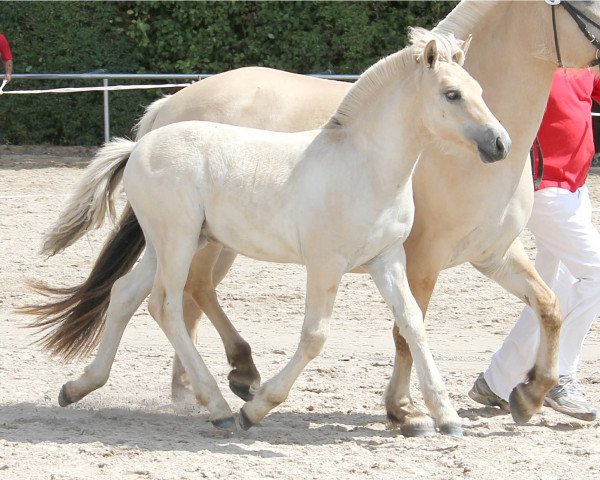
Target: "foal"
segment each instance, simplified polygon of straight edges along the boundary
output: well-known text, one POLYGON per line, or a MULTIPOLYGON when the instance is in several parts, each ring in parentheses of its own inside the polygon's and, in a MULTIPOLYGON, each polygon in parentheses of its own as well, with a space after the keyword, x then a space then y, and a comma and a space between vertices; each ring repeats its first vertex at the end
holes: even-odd
POLYGON ((305 264, 307 272, 306 313, 298 349, 283 371, 265 383, 239 413, 243 429, 258 423, 273 408, 284 400, 303 368, 323 349, 337 288, 343 273, 362 268, 370 274, 393 312, 398 327, 411 348, 425 401, 442 433, 461 434, 460 419, 452 407, 426 342, 421 312, 407 284, 403 243, 411 230, 414 214, 412 175, 422 149, 436 142, 448 150, 478 155, 485 164, 505 158, 511 145, 507 133, 484 104, 478 84, 460 67, 465 56, 452 36, 414 29, 411 36, 412 45, 384 59, 368 69, 352 87, 332 117, 321 129, 293 134, 277 133, 205 122, 179 122, 153 131, 136 143, 117 139, 99 151, 53 232, 75 225, 74 235, 81 235, 90 225, 86 220, 109 209, 111 194, 122 172, 126 194, 143 230, 147 246, 143 257, 133 270, 114 284, 105 329, 97 356, 81 377, 64 385, 59 399, 62 405, 78 400, 106 382, 119 340, 131 314, 151 289, 150 312, 170 340, 189 376, 194 394, 209 409, 211 422, 221 428, 236 429, 233 415, 186 331, 182 309, 183 291, 193 255, 210 240, 258 260, 305 264))

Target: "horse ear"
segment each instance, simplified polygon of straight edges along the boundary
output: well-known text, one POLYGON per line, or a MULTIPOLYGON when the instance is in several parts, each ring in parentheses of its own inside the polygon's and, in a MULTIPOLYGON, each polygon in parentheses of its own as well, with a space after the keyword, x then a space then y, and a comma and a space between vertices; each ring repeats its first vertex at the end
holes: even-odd
POLYGON ((463 42, 463 44, 461 48, 464 53, 465 57, 467 53, 472 39, 472 35, 468 35, 467 39, 463 42))
POLYGON ((436 40, 432 40, 427 43, 424 50, 423 55, 425 60, 428 67, 432 69, 436 67, 439 55, 436 40))
POLYGON ((453 55, 452 60, 462 66, 464 63, 467 51, 468 51, 472 37, 470 34, 467 39, 462 43, 461 49, 456 51, 453 55))

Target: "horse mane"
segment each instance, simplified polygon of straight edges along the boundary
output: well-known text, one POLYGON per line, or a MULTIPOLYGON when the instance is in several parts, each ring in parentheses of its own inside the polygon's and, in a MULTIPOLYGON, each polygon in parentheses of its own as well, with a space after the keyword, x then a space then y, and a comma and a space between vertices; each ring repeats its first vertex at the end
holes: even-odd
POLYGON ((453 62, 454 55, 461 51, 462 42, 457 41, 452 33, 433 32, 422 28, 417 27, 409 29, 410 45, 401 50, 389 55, 367 69, 354 84, 343 99, 336 111, 322 128, 338 128, 347 124, 357 113, 361 112, 363 105, 371 99, 374 94, 389 83, 402 77, 408 67, 422 61, 425 46, 432 40, 436 39, 440 61, 453 62))
POLYGON ((493 1, 485 1, 463 0, 442 20, 438 24, 432 31, 436 33, 453 33, 457 38, 464 39, 471 34, 474 27, 492 8, 496 7, 499 2, 493 1))

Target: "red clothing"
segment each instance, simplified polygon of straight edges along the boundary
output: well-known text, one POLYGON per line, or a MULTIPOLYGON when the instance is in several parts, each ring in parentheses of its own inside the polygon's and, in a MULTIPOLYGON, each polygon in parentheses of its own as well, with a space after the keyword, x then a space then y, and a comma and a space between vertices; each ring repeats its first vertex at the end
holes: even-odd
POLYGON ((2 59, 3 62, 5 62, 13 59, 9 43, 4 35, 0 33, 0 55, 2 59))
MULTIPOLYGON (((538 189, 553 187, 563 188, 574 192, 584 184, 595 152, 591 118, 592 99, 600 102, 600 79, 591 70, 557 69, 554 75, 547 107, 538 133, 538 137, 542 152, 544 169, 542 181, 538 189)), ((535 155, 534 176, 538 165, 537 152, 534 147, 535 155)))

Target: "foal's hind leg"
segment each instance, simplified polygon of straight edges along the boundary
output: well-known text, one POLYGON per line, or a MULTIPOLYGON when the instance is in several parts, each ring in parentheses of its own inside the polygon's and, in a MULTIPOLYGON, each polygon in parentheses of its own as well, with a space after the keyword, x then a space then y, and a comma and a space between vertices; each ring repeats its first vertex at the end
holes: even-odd
POLYGON ((535 311, 540 323, 540 342, 537 353, 535 364, 528 374, 528 380, 516 386, 511 393, 509 399, 511 413, 515 421, 519 424, 526 424, 531 417, 541 409, 546 393, 558 382, 558 352, 560 328, 562 323, 562 319, 559 305, 555 295, 540 277, 526 253, 519 239, 516 239, 507 252, 502 258, 493 258, 484 262, 472 263, 476 268, 522 300, 529 305, 535 311))
POLYGON ((199 401, 209 409, 211 422, 217 427, 232 431, 236 429, 232 412, 220 392, 216 382, 203 361, 189 336, 183 317, 183 292, 192 259, 197 249, 202 220, 195 217, 193 208, 186 210, 180 209, 181 222, 174 219, 161 222, 162 216, 154 212, 155 223, 160 224, 161 231, 158 235, 154 232, 152 224, 144 226, 141 215, 139 220, 144 229, 148 244, 152 243, 156 250, 158 268, 149 303, 150 312, 168 338, 187 372, 194 393, 199 401), (197 232, 193 227, 197 225, 197 232))
POLYGON ((95 358, 80 377, 63 385, 59 395, 59 405, 64 406, 79 400, 94 390, 104 385, 108 379, 121 338, 126 326, 138 307, 150 292, 156 268, 156 259, 152 248, 147 248, 139 263, 128 273, 115 282, 111 291, 111 296, 106 318, 105 329, 95 358))
MULTIPOLYGON (((260 384, 260 375, 253 362, 250 345, 242 338, 221 308, 214 289, 226 275, 236 256, 234 252, 224 250, 221 245, 210 242, 207 246, 198 251, 194 257, 186 285, 186 299, 184 303, 184 314, 186 325, 192 339, 194 339, 199 319, 203 310, 210 319, 223 341, 228 361, 233 370, 228 375, 231 390, 245 401, 250 400, 260 384), (189 294, 193 295, 193 300, 189 298, 189 294)), ((177 356, 174 360, 174 373, 172 385, 172 391, 175 398, 175 392, 181 393, 181 383, 177 379, 183 370, 177 356)))

